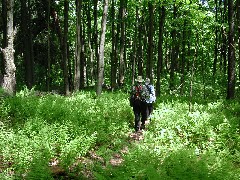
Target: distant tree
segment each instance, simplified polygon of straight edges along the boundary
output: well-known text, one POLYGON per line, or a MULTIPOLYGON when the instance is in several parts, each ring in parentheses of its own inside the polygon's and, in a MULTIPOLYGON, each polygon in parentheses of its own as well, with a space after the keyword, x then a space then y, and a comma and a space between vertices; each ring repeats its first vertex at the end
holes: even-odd
POLYGON ((7 42, 6 43, 6 46, 2 48, 1 47, 2 54, 3 52, 4 64, 4 71, 2 83, 1 85, 4 90, 8 93, 11 94, 15 94, 16 90, 16 79, 15 74, 16 68, 14 62, 14 40, 15 32, 13 26, 13 14, 14 0, 6 0, 4 6, 2 7, 6 8, 6 18, 5 16, 6 22, 6 31, 6 35, 3 36, 7 39, 3 41, 7 42))
POLYGON ((125 43, 126 39, 125 34, 125 30, 126 24, 125 26, 126 6, 126 0, 120 0, 120 31, 120 49, 119 68, 119 85, 122 85, 124 81, 125 75, 125 55, 124 57, 125 51, 125 43))
POLYGON ((146 76, 150 78, 151 83, 153 83, 153 49, 154 43, 153 45, 154 29, 154 7, 152 3, 153 2, 148 2, 149 19, 148 32, 148 54, 147 59, 146 72, 146 76))
POLYGON ((82 0, 78 0, 77 2, 76 0, 76 37, 75 54, 75 64, 74 81, 74 90, 77 91, 79 90, 80 86, 80 68, 81 50, 82 42, 81 31, 82 15, 81 17, 82 5, 82 0))
POLYGON ((228 23, 229 27, 228 40, 228 80, 227 95, 227 99, 233 99, 235 94, 235 55, 234 38, 234 8, 234 0, 228 0, 228 23))
MULTIPOLYGON (((236 1, 237 11, 237 19, 238 21, 237 20, 238 24, 238 53, 240 56, 240 0, 238 0, 236 1)), ((239 82, 240 80, 240 58, 237 59, 239 59, 238 64, 239 71, 238 69, 239 73, 238 71, 239 74, 238 75, 239 82)))
POLYGON ((102 87, 104 79, 104 49, 105 41, 106 25, 107 21, 108 5, 108 0, 104 0, 103 12, 101 26, 101 31, 100 44, 99 57, 98 68, 98 72, 97 89, 97 95, 100 95, 102 92, 102 87))
POLYGON ((116 3, 114 2, 117 0, 112 0, 111 12, 112 26, 111 32, 112 38, 112 43, 111 60, 111 88, 114 90, 116 88, 117 82, 117 47, 116 49, 117 45, 116 30, 115 11, 115 7, 116 3))
POLYGON ((163 38, 164 28, 165 16, 166 10, 164 5, 160 5, 159 8, 159 33, 158 38, 158 54, 157 71, 157 76, 156 91, 156 95, 159 96, 160 96, 161 91, 161 80, 163 65, 163 38))
POLYGON ((33 84, 33 79, 34 75, 33 71, 33 59, 32 34, 30 27, 31 22, 30 15, 30 4, 26 2, 28 1, 26 0, 21 0, 21 31, 23 43, 22 42, 23 56, 24 60, 25 76, 25 81, 28 88, 32 88, 33 84))
POLYGON ((65 95, 69 95, 70 91, 69 90, 69 82, 68 65, 68 18, 69 4, 68 0, 64 0, 64 26, 63 43, 63 63, 64 69, 63 67, 64 75, 64 85, 65 95))

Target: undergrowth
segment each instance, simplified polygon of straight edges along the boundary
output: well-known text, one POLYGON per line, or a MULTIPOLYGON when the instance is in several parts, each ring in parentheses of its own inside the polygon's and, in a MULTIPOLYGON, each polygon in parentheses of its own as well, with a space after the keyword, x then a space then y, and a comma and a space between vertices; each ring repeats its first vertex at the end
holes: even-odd
POLYGON ((155 105, 155 109, 150 123, 143 133, 145 139, 135 142, 129 141, 129 135, 133 130, 133 114, 128 102, 128 95, 122 92, 110 93, 104 93, 98 98, 94 92, 79 92, 67 97, 54 94, 40 94, 33 91, 19 91, 15 97, 1 96, 0 115, 0 179, 7 179, 240 179, 240 142, 239 129, 240 103, 236 101, 229 101, 221 100, 211 101, 195 100, 191 113, 189 109, 189 103, 187 98, 166 96, 159 98, 155 105), (114 153, 120 153, 124 160, 119 166, 112 166, 109 161, 114 153), (56 175, 53 167, 61 168, 62 175, 56 175), (121 153, 121 148, 128 146, 128 153, 121 153), (91 157, 94 151, 95 159, 91 157))

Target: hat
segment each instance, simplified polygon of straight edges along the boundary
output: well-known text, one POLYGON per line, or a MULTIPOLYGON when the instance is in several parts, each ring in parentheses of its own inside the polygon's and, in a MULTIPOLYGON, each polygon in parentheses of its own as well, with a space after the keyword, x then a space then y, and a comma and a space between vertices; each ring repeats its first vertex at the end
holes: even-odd
POLYGON ((150 79, 148 78, 146 78, 145 81, 146 84, 149 84, 150 83, 150 79))
POLYGON ((143 82, 142 76, 138 76, 137 79, 134 80, 137 82, 143 82))

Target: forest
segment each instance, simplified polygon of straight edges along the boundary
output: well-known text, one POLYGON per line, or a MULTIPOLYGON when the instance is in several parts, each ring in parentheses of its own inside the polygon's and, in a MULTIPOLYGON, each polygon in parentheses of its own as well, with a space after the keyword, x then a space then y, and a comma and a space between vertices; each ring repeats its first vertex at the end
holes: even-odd
POLYGON ((79 0, 18 0, 2 0, 0 7, 1 16, 0 21, 0 179, 165 179, 220 179, 240 179, 240 43, 240 0, 79 0), (139 134, 134 132, 134 115, 129 102, 129 94, 137 76, 148 78, 154 86, 157 98, 151 120, 147 125, 146 130, 139 134))

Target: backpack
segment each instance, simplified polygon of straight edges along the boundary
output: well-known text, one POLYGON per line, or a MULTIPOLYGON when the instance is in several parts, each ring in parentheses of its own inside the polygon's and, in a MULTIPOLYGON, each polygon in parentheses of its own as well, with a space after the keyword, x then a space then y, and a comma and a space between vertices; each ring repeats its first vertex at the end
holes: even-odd
POLYGON ((156 99, 154 91, 154 87, 153 86, 149 84, 150 85, 146 85, 147 90, 148 88, 149 96, 149 100, 153 102, 155 102, 156 99))
POLYGON ((136 100, 145 101, 146 101, 146 98, 149 94, 150 93, 145 90, 148 88, 144 88, 147 86, 143 85, 135 85, 133 88, 132 93, 129 99, 130 103, 130 106, 134 106, 133 105, 136 100))

